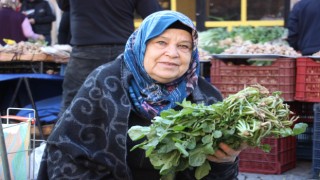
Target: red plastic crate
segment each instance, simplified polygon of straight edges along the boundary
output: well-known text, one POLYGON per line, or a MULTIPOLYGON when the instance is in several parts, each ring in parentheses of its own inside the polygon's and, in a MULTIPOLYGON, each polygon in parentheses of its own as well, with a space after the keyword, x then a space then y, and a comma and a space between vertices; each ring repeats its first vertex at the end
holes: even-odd
POLYGON ((231 94, 234 94, 246 87, 246 86, 259 83, 267 88, 272 92, 277 91, 282 91, 282 96, 285 101, 293 101, 294 99, 296 75, 296 64, 295 59, 289 58, 280 58, 274 60, 272 64, 268 66, 237 65, 233 65, 228 64, 221 60, 215 59, 211 60, 211 72, 210 70, 211 78, 211 83, 217 87, 220 90, 224 97, 226 97, 231 94))
POLYGON ((316 61, 310 58, 300 57, 302 58, 297 58, 297 68, 296 83, 296 87, 295 100, 309 102, 320 102, 320 61, 316 61))
POLYGON ((267 153, 257 148, 250 148, 246 149, 240 153, 239 158, 239 170, 242 172, 256 173, 265 174, 280 174, 296 167, 296 137, 277 138, 269 137, 270 138, 265 138, 262 142, 271 146, 271 152, 267 153))

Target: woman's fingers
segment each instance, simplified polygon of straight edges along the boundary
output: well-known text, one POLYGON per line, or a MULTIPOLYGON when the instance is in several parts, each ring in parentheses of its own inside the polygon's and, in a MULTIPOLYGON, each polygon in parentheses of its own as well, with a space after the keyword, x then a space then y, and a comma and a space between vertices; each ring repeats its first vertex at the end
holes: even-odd
POLYGON ((216 151, 214 155, 210 156, 207 157, 207 159, 211 161, 220 163, 223 162, 234 162, 236 158, 239 154, 242 151, 240 150, 235 150, 231 148, 227 145, 223 143, 220 143, 219 145, 219 149, 217 150, 216 151))

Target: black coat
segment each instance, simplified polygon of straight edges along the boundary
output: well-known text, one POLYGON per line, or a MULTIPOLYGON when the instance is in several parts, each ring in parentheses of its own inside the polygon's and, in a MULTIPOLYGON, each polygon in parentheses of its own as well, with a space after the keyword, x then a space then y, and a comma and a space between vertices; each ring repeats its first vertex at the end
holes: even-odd
POLYGON ((162 10, 161 6, 159 4, 158 0, 86 0, 57 0, 57 3, 61 10, 66 11, 70 10, 71 36, 71 44, 77 46, 107 45, 126 45, 127 40, 134 30, 134 19, 138 14, 142 19, 154 12, 162 10))
POLYGON ((291 47, 300 52, 304 55, 311 55, 316 52, 320 51, 320 0, 301 0, 295 5, 289 15, 288 23, 287 27, 289 31, 287 40, 291 47))

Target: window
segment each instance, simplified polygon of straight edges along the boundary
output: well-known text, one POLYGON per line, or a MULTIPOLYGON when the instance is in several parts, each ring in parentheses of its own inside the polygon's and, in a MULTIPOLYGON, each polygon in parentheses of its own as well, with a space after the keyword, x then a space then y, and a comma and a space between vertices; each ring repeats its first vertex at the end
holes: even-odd
POLYGON ((209 4, 207 6, 209 7, 208 11, 207 20, 210 21, 221 21, 240 20, 241 18, 241 0, 209 0, 209 4))

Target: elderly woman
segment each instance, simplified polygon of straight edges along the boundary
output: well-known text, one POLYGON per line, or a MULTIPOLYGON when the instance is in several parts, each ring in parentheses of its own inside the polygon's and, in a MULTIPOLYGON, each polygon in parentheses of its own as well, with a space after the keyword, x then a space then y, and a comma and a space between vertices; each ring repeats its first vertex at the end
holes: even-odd
MULTIPOLYGON (((202 102, 209 104, 222 100, 222 96, 216 88, 199 76, 199 60, 197 46, 197 32, 191 20, 183 14, 172 11, 161 11, 152 14, 144 20, 139 28, 128 39, 124 53, 113 62, 100 66, 90 74, 78 92, 72 103, 58 121, 52 133, 48 139, 39 174, 39 179, 138 179, 160 179, 159 172, 154 169, 142 150, 129 151, 136 144, 127 137, 128 128, 134 125, 150 125, 151 119, 164 110, 176 107, 176 102, 182 102, 185 98, 196 103, 202 102)), ((237 155, 241 152, 232 149, 222 143, 219 150, 213 155, 208 157, 212 169, 206 179, 236 179, 238 172, 238 162, 237 155)), ((189 169, 178 174, 175 179, 194 179, 194 173, 189 169)))
POLYGON ((35 40, 44 40, 44 36, 33 32, 31 25, 28 19, 22 13, 15 11, 19 8, 20 4, 19 0, 1 0, 0 3, 0 26, 1 24, 0 33, 0 42, 1 46, 7 44, 2 40, 4 39, 8 39, 15 40, 17 43, 21 41, 25 41, 29 38, 35 40))

